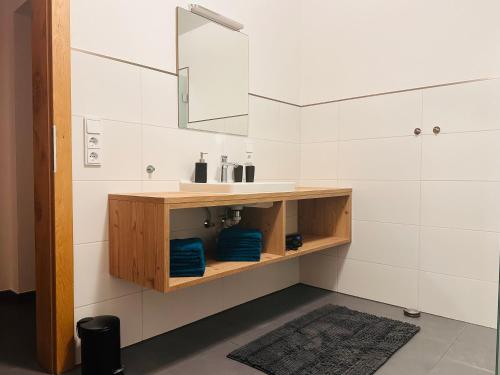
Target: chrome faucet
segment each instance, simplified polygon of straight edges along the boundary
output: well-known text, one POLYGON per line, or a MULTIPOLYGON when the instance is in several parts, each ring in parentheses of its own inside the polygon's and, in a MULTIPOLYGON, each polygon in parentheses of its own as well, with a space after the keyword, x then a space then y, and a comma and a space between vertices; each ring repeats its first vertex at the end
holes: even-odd
POLYGON ((223 183, 227 183, 228 171, 228 167, 237 165, 236 163, 228 162, 228 158, 227 155, 222 155, 221 158, 221 177, 220 182, 223 183))

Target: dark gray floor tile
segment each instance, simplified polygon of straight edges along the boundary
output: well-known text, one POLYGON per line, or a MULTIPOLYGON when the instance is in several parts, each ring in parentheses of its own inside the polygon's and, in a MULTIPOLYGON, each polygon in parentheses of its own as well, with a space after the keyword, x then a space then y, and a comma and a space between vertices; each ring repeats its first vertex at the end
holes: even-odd
MULTIPOLYGON (((263 335, 289 321, 310 311, 329 303, 385 317, 409 322, 421 326, 421 332, 399 351, 378 371, 376 375, 422 375, 433 374, 459 375, 463 374, 478 375, 492 374, 484 369, 494 369, 496 331, 426 314, 418 319, 404 318, 401 308, 341 294, 300 284, 244 304, 186 326, 123 349, 122 358, 127 375, 141 375, 156 374, 160 375, 209 374, 261 374, 260 372, 225 357, 229 352, 263 335)), ((34 347, 34 305, 31 299, 14 306, 0 305, 0 314, 3 320, 12 322, 0 338, 0 373, 19 375, 42 374, 35 362, 34 347)), ((79 375, 81 370, 77 367, 67 375, 79 375)))
POLYGON ((377 375, 427 375, 442 358, 449 348, 449 344, 442 341, 434 340, 418 334, 390 358, 382 368, 377 371, 377 375))
POLYGON ((433 315, 424 313, 422 313, 420 318, 411 318, 403 316, 399 319, 401 320, 421 327, 420 333, 426 337, 450 343, 453 343, 466 327, 466 323, 433 315))
POLYGON ((496 349, 496 330, 484 327, 468 324, 459 336, 446 355, 446 359, 454 360, 460 362, 471 365, 471 366, 484 369, 491 371, 495 371, 496 349))
POLYGON ((0 366, 0 374, 11 375, 40 375, 47 374, 40 369, 31 369, 27 367, 12 367, 4 368, 0 366))
POLYGON ((17 373, 22 374, 24 370, 26 374, 32 374, 41 373, 41 370, 37 364, 36 359, 35 324, 35 297, 34 293, 28 293, 17 296, 15 295, 4 294, 0 302, 0 321, 4 323, 0 332, 0 374, 17 373))
MULTIPOLYGON (((235 334, 228 338, 232 342, 239 345, 243 345, 248 343, 298 317, 304 314, 304 311, 298 309, 294 309, 285 313, 280 314, 266 320, 261 321, 257 320, 251 325, 236 331, 235 334)), ((229 324, 236 324, 234 321, 229 324)))
POLYGON ((406 322, 419 326, 421 329, 419 335, 433 339, 451 343, 456 339, 466 326, 466 323, 429 314, 422 313, 420 318, 412 318, 404 316, 403 308, 397 306, 389 305, 351 296, 337 293, 333 293, 322 298, 322 301, 328 301, 331 303, 345 306, 351 309, 406 322))
POLYGON ((262 375, 262 372, 259 371, 233 360, 226 358, 227 354, 236 349, 239 346, 229 342, 224 342, 199 353, 191 358, 179 362, 173 365, 168 368, 166 374, 179 375, 193 374, 216 375, 232 375, 236 374, 240 375, 262 375))
POLYGON ((490 375, 494 373, 489 371, 482 369, 475 368, 465 364, 448 359, 444 359, 438 363, 435 368, 431 371, 429 375, 490 375))

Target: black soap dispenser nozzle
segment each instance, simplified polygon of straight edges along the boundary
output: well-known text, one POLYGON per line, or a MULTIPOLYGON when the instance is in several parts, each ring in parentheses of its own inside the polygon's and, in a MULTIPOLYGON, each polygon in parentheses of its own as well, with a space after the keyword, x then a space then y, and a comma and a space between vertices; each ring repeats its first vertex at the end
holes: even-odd
POLYGON ((200 152, 200 158, 199 162, 195 163, 195 183, 206 183, 207 181, 207 164, 203 156, 209 154, 205 152, 200 152))

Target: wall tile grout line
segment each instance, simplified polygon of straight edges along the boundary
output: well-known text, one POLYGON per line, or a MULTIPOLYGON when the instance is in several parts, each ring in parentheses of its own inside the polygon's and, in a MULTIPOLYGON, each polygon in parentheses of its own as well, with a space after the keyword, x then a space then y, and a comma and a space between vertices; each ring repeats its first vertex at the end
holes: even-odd
POLYGON ((390 91, 376 93, 358 96, 352 97, 343 98, 334 100, 318 102, 309 104, 305 104, 301 106, 302 108, 316 106, 326 104, 335 103, 353 100, 362 99, 381 96, 397 94, 414 91, 423 90, 427 90, 436 88, 445 87, 464 84, 471 83, 480 82, 499 79, 500 77, 497 77, 488 77, 468 80, 458 81, 447 83, 425 86, 417 87, 413 88, 390 91))
POLYGON ((103 54, 87 50, 74 47, 71 47, 71 50, 74 51, 94 56, 110 60, 117 62, 126 64, 162 73, 170 75, 177 77, 177 74, 169 71, 142 64, 133 62, 128 60, 118 58, 103 54))
MULTIPOLYGON (((302 144, 313 144, 332 143, 336 142, 338 143, 342 142, 343 143, 360 141, 381 140, 385 140, 407 138, 415 138, 415 135, 411 134, 404 135, 384 136, 374 137, 354 138, 334 139, 330 140, 312 141, 302 142, 302 144)), ((489 133, 494 132, 500 132, 500 128, 494 128, 490 129, 467 130, 447 131, 441 131, 440 135, 453 134, 489 133)), ((430 134, 422 133, 419 137, 435 137, 435 134, 430 134)))
MULTIPOLYGON (((352 257, 347 256, 343 257, 338 255, 336 257, 340 259, 347 259, 352 260, 363 263, 376 264, 376 265, 385 266, 393 268, 409 270, 414 271, 420 273, 425 273, 435 275, 445 276, 460 279, 496 285, 500 284, 496 281, 488 280, 460 275, 450 273, 438 272, 428 270, 424 269, 414 268, 407 266, 385 263, 369 260, 352 257)), ((323 256, 332 257, 328 254, 318 254, 323 256)))
POLYGON ((454 230, 470 231, 475 232, 488 233, 492 233, 496 234, 500 233, 500 231, 496 231, 479 229, 475 229, 459 227, 435 226, 437 225, 425 225, 406 223, 399 222, 385 221, 370 219, 363 219, 353 218, 353 221, 371 222, 385 224, 389 224, 409 226, 418 226, 426 228, 434 228, 454 230))
MULTIPOLYGON (((418 268, 414 268, 378 262, 359 259, 347 257, 341 257, 337 256, 337 258, 344 259, 348 259, 357 262, 368 264, 374 264, 391 268, 401 269, 410 271, 421 272, 434 275, 438 275, 456 278, 459 279, 473 281, 495 285, 499 285, 499 283, 494 281, 480 279, 461 276, 445 273, 423 270, 419 270, 418 268)), ((331 256, 327 254, 319 254, 318 255, 332 258, 336 256, 331 256)))
POLYGON ((143 290, 142 290, 131 293, 128 293, 118 296, 95 301, 95 302, 85 304, 77 306, 75 304, 75 310, 78 309, 94 305, 119 299, 130 296, 143 293, 143 290))
POLYGON ((500 231, 493 231, 478 229, 474 229, 458 227, 451 227, 431 225, 419 224, 410 224, 406 223, 389 221, 385 221, 370 219, 359 219, 353 218, 353 221, 364 222, 369 222, 383 224, 395 225, 406 226, 417 227, 430 228, 441 229, 454 230, 465 231, 485 233, 499 234, 500 231))
MULTIPOLYGON (((133 62, 129 60, 122 59, 115 57, 87 50, 74 47, 71 47, 71 50, 77 52, 86 54, 101 58, 106 59, 117 62, 130 65, 144 69, 158 72, 176 77, 178 77, 177 73, 172 72, 164 69, 157 68, 147 65, 133 62)), ((292 106, 301 108, 301 105, 277 99, 262 95, 248 92, 248 95, 263 99, 265 99, 276 102, 292 106)))
MULTIPOLYGON (((423 196, 423 144, 424 138, 419 136, 420 146, 419 175, 420 176, 419 189, 419 204, 418 221, 419 225, 418 230, 417 258, 417 266, 418 270, 417 277, 417 294, 416 298, 417 306, 416 305, 417 310, 421 310, 420 292, 421 276, 420 272, 421 268, 422 226, 422 218, 423 196)), ((423 129, 424 119, 424 94, 422 90, 420 93, 420 128, 423 129)))
MULTIPOLYGON (((340 166, 342 161, 342 157, 340 153, 340 149, 338 141, 340 139, 342 123, 341 125, 341 104, 337 104, 335 110, 335 121, 337 126, 336 131, 336 140, 337 138, 336 147, 336 183, 338 186, 340 178, 339 174, 340 166)), ((338 251, 336 251, 336 266, 337 270, 336 275, 336 286, 335 290, 338 291, 343 290, 340 284, 341 280, 340 276, 341 270, 341 263, 340 265, 341 260, 339 256, 338 251)), ((352 213, 352 207, 351 210, 351 221, 353 216, 352 213)), ((354 199, 354 193, 353 191, 352 199, 354 199)), ((351 225, 351 235, 352 233, 352 223, 351 225)))
MULTIPOLYGON (((371 182, 391 183, 394 182, 449 182, 462 182, 467 183, 471 182, 480 183, 500 183, 500 177, 498 180, 494 179, 485 180, 483 179, 387 179, 365 178, 354 178, 345 176, 347 177, 340 177, 338 180, 342 181, 371 182)), ((302 181, 334 181, 338 179, 332 178, 306 178, 302 181)))
MULTIPOLYGON (((492 76, 494 77, 488 77, 445 83, 398 90, 388 91, 351 97, 337 99, 306 104, 297 104, 253 93, 248 94, 252 96, 274 101, 285 104, 302 108, 340 102, 374 97, 421 90, 426 90, 435 88, 479 82, 499 79, 500 77, 492 76)), ((176 73, 166 70, 157 68, 143 64, 138 63, 87 50, 74 47, 70 50, 118 62, 135 66, 141 68, 159 72, 177 77, 176 73)))

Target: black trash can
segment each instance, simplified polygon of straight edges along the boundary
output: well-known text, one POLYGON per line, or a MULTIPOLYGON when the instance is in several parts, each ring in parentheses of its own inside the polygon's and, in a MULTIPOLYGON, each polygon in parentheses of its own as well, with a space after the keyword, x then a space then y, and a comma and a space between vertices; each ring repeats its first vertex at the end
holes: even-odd
POLYGON ((120 340, 120 321, 118 317, 107 315, 84 318, 77 322, 77 333, 81 341, 81 354, 82 364, 81 362, 82 375, 103 375, 124 374, 121 363, 120 340))

